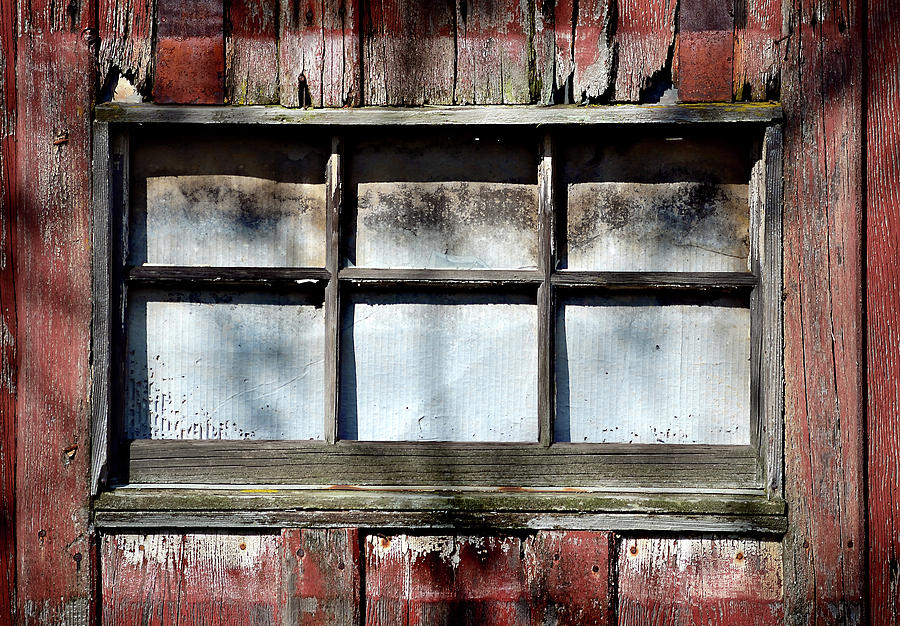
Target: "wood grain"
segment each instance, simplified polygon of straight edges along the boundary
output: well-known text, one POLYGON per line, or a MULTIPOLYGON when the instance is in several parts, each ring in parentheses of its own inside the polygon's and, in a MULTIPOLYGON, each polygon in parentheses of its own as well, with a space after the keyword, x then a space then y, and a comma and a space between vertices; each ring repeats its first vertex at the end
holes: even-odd
POLYGON ((152 93, 153 100, 158 103, 181 104, 222 104, 224 100, 224 32, 223 2, 214 0, 204 0, 196 2, 188 0, 157 0, 157 12, 155 72, 152 93))
POLYGON ((153 0, 99 0, 97 4, 98 10, 98 33, 100 40, 98 55, 100 82, 108 90, 114 89, 116 80, 121 76, 130 81, 141 95, 149 96, 153 75, 153 30, 155 17, 153 0))
POLYGON ((461 0, 456 3, 456 32, 455 39, 457 48, 454 104, 525 104, 531 101, 529 74, 529 58, 530 44, 528 40, 533 18, 527 0, 509 0, 505 2, 496 2, 489 0, 461 0))
POLYGON ((784 255, 785 311, 785 490, 789 508, 789 531, 785 539, 786 614, 796 623, 864 623, 865 547, 863 358, 862 261, 862 124, 861 3, 853 1, 844 3, 816 2, 794 6, 790 17, 792 33, 784 71, 785 139, 784 255))
POLYGON ((282 531, 281 561, 283 584, 283 596, 282 601, 283 625, 301 624, 305 625, 358 624, 360 619, 361 573, 359 533, 357 528, 320 529, 309 528, 305 529, 286 529, 282 531))
POLYGON ((781 61, 786 45, 783 35, 782 0, 742 0, 735 3, 733 70, 733 93, 735 100, 751 100, 756 101, 779 100, 781 95, 781 61))
POLYGON ((455 35, 455 3, 451 1, 421 2, 414 0, 384 0, 378 3, 368 2, 363 20, 363 37, 362 54, 364 105, 411 106, 427 104, 452 104, 454 100, 456 46, 455 35))
POLYGON ((5 2, 0 7, 0 622, 16 623, 16 580, 15 495, 17 370, 16 347, 17 327, 15 281, 15 235, 17 207, 16 136, 16 20, 14 3, 5 2))
POLYGON ((158 532, 147 535, 128 534, 103 536, 100 559, 102 611, 103 623, 160 625, 181 623, 219 625, 235 624, 268 625, 279 624, 281 609, 281 537, 277 534, 233 534, 229 532, 207 532, 187 535, 158 532))
POLYGON ((602 626, 614 622, 616 566, 614 535, 608 532, 580 531, 542 531, 523 540, 523 558, 532 624, 556 624, 560 626, 597 624, 602 626))
POLYGON ((82 37, 81 27, 70 32, 64 6, 57 10, 65 16, 66 31, 50 32, 53 20, 33 2, 28 29, 18 38, 17 59, 18 109, 30 112, 17 118, 19 199, 16 232, 17 253, 15 266, 17 337, 19 365, 16 482, 16 522, 18 573, 17 599, 20 623, 87 623, 92 586, 91 543, 89 532, 90 419, 89 409, 91 290, 91 145, 90 112, 93 94, 95 57, 89 37, 82 37), (42 24, 35 20, 35 14, 51 22, 42 24))
POLYGON ((615 41, 618 51, 617 71, 615 81, 615 100, 621 102, 646 102, 655 76, 664 82, 671 78, 671 69, 675 39, 676 0, 621 0, 618 4, 617 14, 618 20, 615 32, 615 41))
POLYGON ((896 411, 900 388, 897 329, 900 297, 900 277, 896 260, 900 251, 900 196, 897 185, 900 174, 900 122, 894 112, 900 95, 900 57, 897 46, 900 23, 900 7, 891 1, 869 2, 867 41, 869 57, 866 66, 868 90, 866 127, 867 165, 866 179, 868 219, 866 233, 868 421, 868 592, 871 623, 890 623, 900 615, 900 574, 896 566, 900 557, 900 510, 895 477, 900 467, 900 417, 896 411))
POLYGON ((277 0, 232 0, 226 4, 225 23, 225 102, 238 105, 278 103, 279 99, 278 14, 279 8, 277 0))
POLYGON ((729 539, 706 537, 691 539, 635 538, 623 537, 620 544, 618 559, 618 624, 708 624, 763 625, 780 623, 785 619, 782 596, 782 549, 779 543, 748 539, 729 539))

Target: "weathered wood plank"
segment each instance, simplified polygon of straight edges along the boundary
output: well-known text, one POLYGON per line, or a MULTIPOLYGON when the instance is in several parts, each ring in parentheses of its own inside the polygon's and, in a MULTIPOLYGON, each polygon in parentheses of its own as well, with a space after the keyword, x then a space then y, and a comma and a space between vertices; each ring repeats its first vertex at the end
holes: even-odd
POLYGON ((114 100, 134 94, 116 93, 117 81, 121 78, 129 82, 141 96, 149 96, 152 81, 153 63, 153 44, 154 4, 153 0, 98 0, 98 33, 100 40, 98 56, 100 78, 101 84, 114 100))
POLYGON ((614 595, 616 568, 614 536, 609 532, 569 531, 541 531, 523 541, 523 558, 532 624, 557 624, 561 626, 589 624, 604 625, 614 623, 614 595))
POLYGON ((786 114, 784 223, 785 229, 785 481, 791 527, 785 539, 786 612, 794 623, 827 622, 864 623, 865 549, 863 358, 862 262, 862 107, 861 2, 853 0, 836 4, 822 0, 793 7, 784 78, 784 101, 786 114))
POLYGON ((113 317, 112 313, 111 268, 113 261, 113 205, 111 194, 110 136, 108 124, 96 123, 94 127, 93 158, 93 209, 92 240, 93 252, 92 275, 92 368, 91 406, 92 410, 91 439, 91 494, 96 495, 101 485, 106 483, 108 473, 110 393, 112 384, 111 352, 113 333, 112 329, 113 317))
POLYGON ((358 624, 360 618, 361 582, 359 530, 355 528, 321 529, 306 528, 302 529, 286 529, 282 531, 281 561, 284 592, 282 609, 284 625, 302 624, 307 625, 358 624))
POLYGON ((575 28, 572 55, 574 65, 573 100, 579 103, 600 103, 610 100, 614 71, 613 22, 613 11, 608 0, 595 0, 591 2, 575 2, 578 12, 575 18, 575 28))
POLYGON ((148 286, 153 285, 169 285, 178 284, 186 286, 197 285, 291 285, 312 284, 328 280, 329 271, 319 268, 265 268, 156 266, 148 265, 134 267, 128 270, 126 279, 130 283, 148 286))
POLYGON ((779 0, 743 0, 735 3, 734 30, 733 89, 735 99, 759 101, 770 100, 779 100, 781 95, 781 60, 784 50, 782 8, 783 2, 779 0))
POLYGON ((520 549, 520 539, 512 537, 483 536, 479 537, 394 535, 382 536, 370 535, 365 538, 366 562, 366 621, 372 624, 443 624, 466 623, 491 624, 528 624, 526 591, 520 549))
POLYGON ((621 102, 642 102, 658 100, 661 94, 657 92, 667 87, 671 80, 671 70, 675 40, 676 0, 620 0, 617 10, 618 21, 615 32, 615 43, 618 48, 618 57, 614 100, 621 102))
POLYGON ((25 31, 20 31, 17 49, 18 111, 29 111, 17 119, 18 158, 17 171, 19 199, 15 238, 17 249, 15 268, 17 345, 19 364, 16 481, 16 525, 18 572, 18 618, 20 623, 87 623, 92 586, 91 539, 89 533, 90 421, 88 390, 90 377, 91 263, 91 143, 90 114, 94 85, 94 55, 90 40, 82 36, 81 25, 69 32, 70 23, 87 9, 76 4, 71 15, 56 4, 58 14, 47 15, 33 2, 25 31), (59 22, 65 26, 65 32, 50 32, 59 22))
POLYGON ((573 17, 574 3, 570 0, 555 1, 551 0, 536 0, 534 12, 534 35, 533 44, 535 60, 534 77, 531 96, 543 105, 570 103, 574 68, 572 58, 573 31, 575 27, 573 17))
POLYGON ((341 261, 341 214, 344 203, 345 172, 344 167, 343 143, 341 137, 333 137, 331 155, 327 164, 326 187, 326 266, 330 279, 326 287, 324 304, 325 308, 324 405, 324 429, 325 439, 329 444, 335 441, 338 430, 340 386, 340 365, 339 361, 341 330, 341 296, 338 278, 341 261))
POLYGON ((437 2, 420 2, 416 0, 384 0, 377 3, 367 1, 363 24, 362 56, 364 104, 380 106, 413 106, 427 104, 452 104, 454 100, 456 54, 455 27, 455 3, 451 1, 437 2))
POLYGON ((542 280, 540 272, 532 270, 462 270, 440 269, 373 269, 353 267, 340 270, 339 276, 342 281, 368 285, 424 285, 429 284, 442 286, 457 285, 494 287, 498 286, 538 284, 542 280))
POLYGON ((756 624, 760 625, 780 623, 785 619, 782 592, 782 551, 780 543, 748 539, 699 538, 695 539, 637 539, 625 537, 621 541, 618 559, 618 619, 620 624, 756 624))
POLYGON ((896 564, 900 558, 900 511, 895 477, 900 469, 900 416, 897 405, 900 394, 900 364, 897 333, 900 293, 900 276, 897 261, 900 256, 900 190, 897 183, 900 178, 900 119, 896 114, 900 93, 900 58, 897 50, 900 39, 900 6, 888 0, 868 2, 867 59, 866 69, 868 89, 866 135, 867 146, 866 201, 868 213, 866 234, 868 421, 868 583, 871 623, 889 623, 900 615, 900 588, 896 564))
POLYGON ((558 165, 555 161, 553 138, 548 134, 542 139, 538 167, 539 203, 538 209, 539 269, 542 280, 539 286, 537 296, 538 318, 538 396, 537 400, 538 440, 543 446, 550 446, 553 440, 555 411, 554 406, 555 387, 553 374, 555 321, 553 284, 550 279, 557 265, 556 256, 556 197, 558 165))
POLYGON ((681 0, 679 5, 678 26, 678 72, 676 84, 680 101, 686 102, 732 101, 734 35, 734 4, 717 0, 681 0))
POLYGON ((536 107, 518 106, 428 107, 415 109, 384 108, 332 109, 294 111, 276 107, 162 107, 149 104, 107 104, 96 107, 97 120, 112 123, 238 124, 292 124, 332 126, 337 125, 361 126, 370 125, 396 126, 481 125, 504 126, 575 125, 600 124, 608 125, 631 124, 729 124, 766 123, 782 120, 781 105, 769 103, 738 103, 734 104, 679 104, 623 105, 599 107, 581 106, 536 107))
POLYGON ((197 104, 222 104, 224 100, 225 63, 223 2, 215 0, 190 1, 184 0, 157 0, 157 31, 155 70, 152 93, 153 100, 158 103, 197 104))
POLYGON ((460 0, 456 5, 456 37, 457 51, 454 102, 460 104, 526 104, 531 102, 529 71, 529 35, 533 16, 527 0, 513 0, 506 2, 496 2, 488 0, 460 0))
POLYGON ((161 625, 182 623, 219 625, 246 624, 273 626, 281 623, 281 537, 276 534, 238 534, 207 532, 187 535, 167 533, 107 535, 103 537, 100 556, 102 617, 104 623, 161 625))
POLYGON ((689 289, 693 291, 705 289, 714 290, 745 290, 757 285, 758 278, 749 272, 606 272, 580 271, 562 271, 553 275, 551 279, 555 285, 570 288, 579 288, 604 287, 608 288, 689 289))
POLYGON ((279 102, 278 14, 279 8, 277 0, 232 0, 226 4, 225 25, 225 101, 232 104, 244 105, 251 104, 270 104, 279 102))
POLYGON ((356 106, 360 103, 359 20, 359 0, 285 0, 281 2, 279 53, 280 103, 287 107, 331 107, 356 106))
POLYGON ((0 7, 0 622, 16 623, 16 552, 15 521, 16 497, 15 493, 17 380, 18 363, 16 358, 17 316, 15 281, 15 237, 18 200, 17 196, 16 87, 16 3, 4 2, 0 7))

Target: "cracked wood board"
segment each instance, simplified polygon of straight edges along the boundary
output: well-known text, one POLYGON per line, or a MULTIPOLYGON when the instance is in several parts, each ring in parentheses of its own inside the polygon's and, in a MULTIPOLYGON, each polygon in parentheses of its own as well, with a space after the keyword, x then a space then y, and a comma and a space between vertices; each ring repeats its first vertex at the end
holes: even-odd
POLYGON ((155 17, 153 0, 98 0, 98 33, 100 41, 98 56, 101 85, 111 86, 111 81, 117 77, 123 77, 130 82, 140 95, 149 95, 152 79, 154 58, 153 51, 153 29, 155 17))
POLYGON ((747 0, 735 3, 733 70, 733 91, 735 100, 776 101, 781 99, 781 79, 782 61, 786 47, 782 0, 747 0))
POLYGON ((615 80, 614 100, 618 102, 640 102, 645 100, 645 93, 651 88, 655 78, 670 78, 675 42, 675 25, 678 0, 620 0, 617 11, 618 21, 614 38, 618 53, 617 74, 615 80))

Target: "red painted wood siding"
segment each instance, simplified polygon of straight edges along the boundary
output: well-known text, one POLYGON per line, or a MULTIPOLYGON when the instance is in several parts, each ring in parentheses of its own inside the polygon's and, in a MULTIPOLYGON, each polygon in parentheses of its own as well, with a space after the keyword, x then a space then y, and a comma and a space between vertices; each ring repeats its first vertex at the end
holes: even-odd
POLYGON ((93 4, 43 2, 19 3, 19 36, 17 42, 17 112, 28 111, 17 116, 17 199, 15 275, 18 360, 16 470, 17 621, 21 624, 76 624, 88 622, 93 587, 92 546, 89 525, 89 350, 91 303, 90 250, 91 178, 91 118, 96 58, 93 4))
POLYGON ((16 565, 15 526, 16 400, 17 372, 16 341, 17 333, 14 253, 15 223, 18 202, 16 196, 16 78, 15 58, 16 38, 14 6, 9 2, 0 3, 0 623, 15 623, 16 565))
POLYGON ((783 72, 785 116, 784 280, 785 290, 785 479, 790 527, 785 542, 785 586, 788 618, 799 623, 863 623, 865 574, 864 425, 862 245, 862 118, 861 1, 835 2, 823 0, 799 5, 791 17, 793 31, 783 72))
POLYGON ((676 84, 680 101, 691 102, 728 101, 732 96, 734 35, 733 5, 719 0, 681 0, 679 7, 678 24, 679 31, 678 52, 678 72, 676 84))
POLYGON ((278 16, 279 4, 277 0, 233 0, 226 5, 225 24, 225 101, 232 104, 272 104, 279 102, 278 61, 278 16))
POLYGON ((900 277, 897 260, 900 256, 900 122, 896 113, 900 91, 900 6, 889 0, 875 0, 868 3, 867 124, 867 259, 868 383, 869 595, 872 624, 895 623, 900 613, 900 498, 897 485, 900 468, 900 416, 897 405, 900 394, 900 342, 897 331, 900 320, 900 277))

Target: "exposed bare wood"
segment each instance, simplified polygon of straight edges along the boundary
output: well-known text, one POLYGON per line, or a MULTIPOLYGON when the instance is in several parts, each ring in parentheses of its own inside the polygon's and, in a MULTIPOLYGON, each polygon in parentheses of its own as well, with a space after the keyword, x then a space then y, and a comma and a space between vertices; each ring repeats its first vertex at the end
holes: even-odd
POLYGON ((97 3, 98 11, 98 32, 100 43, 98 54, 100 80, 114 99, 118 96, 115 92, 118 79, 123 78, 134 86, 140 96, 149 96, 153 71, 153 30, 155 19, 154 4, 153 0, 101 0, 97 3))
POLYGON ((278 12, 278 0, 231 0, 226 4, 225 27, 225 101, 237 105, 257 104, 279 103, 278 12))
POLYGON ((617 8, 618 22, 615 31, 615 40, 618 57, 614 99, 621 102, 639 102, 656 99, 660 94, 654 92, 666 87, 671 78, 671 73, 675 42, 675 28, 677 0, 619 0, 617 8))
POLYGON ((735 3, 735 15, 733 77, 734 99, 752 101, 779 100, 781 95, 781 62, 786 44, 783 28, 783 2, 779 0, 746 0, 735 3))

